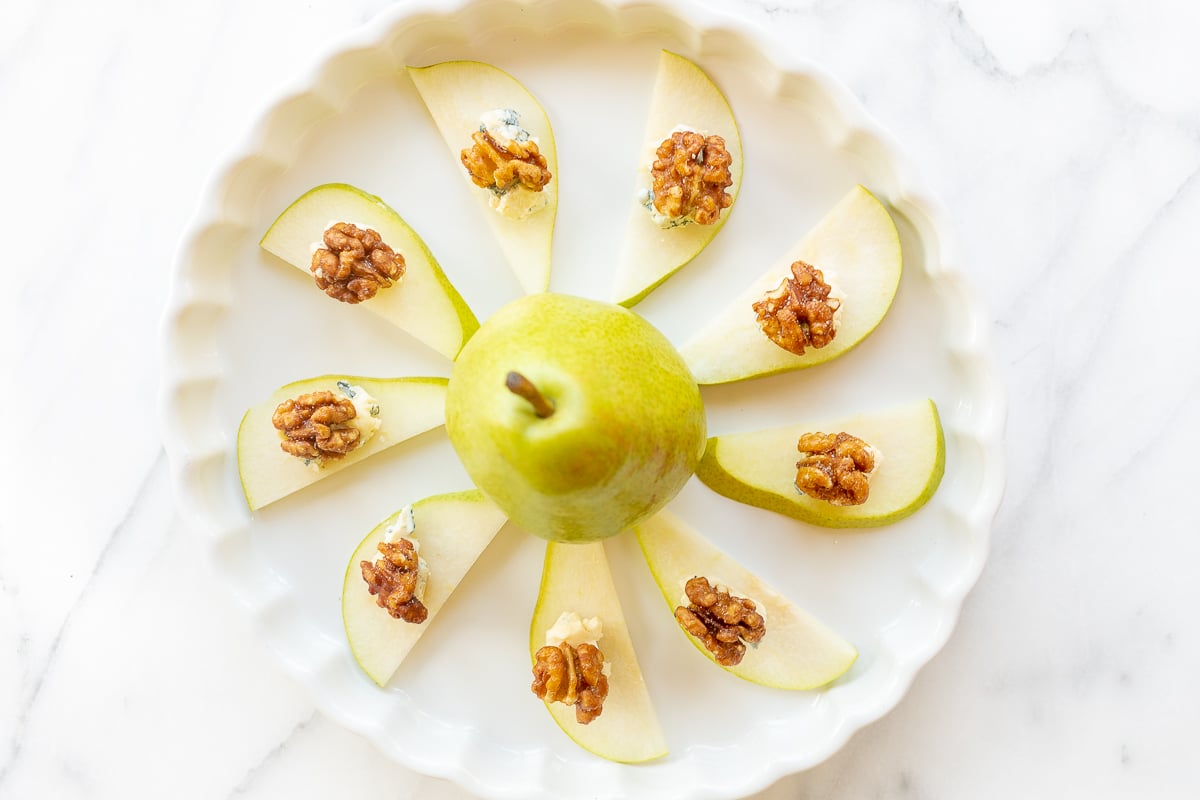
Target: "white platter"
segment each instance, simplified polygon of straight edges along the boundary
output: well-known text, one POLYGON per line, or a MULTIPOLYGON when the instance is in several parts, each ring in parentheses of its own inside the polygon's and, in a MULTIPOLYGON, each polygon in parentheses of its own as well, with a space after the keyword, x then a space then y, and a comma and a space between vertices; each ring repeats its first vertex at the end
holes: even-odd
POLYGON ((629 797, 698 798, 742 796, 829 756, 856 730, 890 710, 952 631, 961 601, 980 573, 1002 484, 1003 395, 986 347, 986 322, 966 289, 943 216, 895 145, 842 86, 752 27, 685 2, 424 0, 399 4, 337 47, 267 111, 243 145, 220 166, 181 249, 165 326, 165 437, 182 514, 211 540, 217 567, 240 598, 263 641, 310 691, 324 713, 372 740, 387 756, 425 773, 451 778, 476 794, 499 798, 629 797), (843 358, 812 370, 704 391, 711 434, 757 428, 930 396, 942 411, 948 449, 946 478, 928 507, 894 526, 859 532, 823 530, 724 500, 693 480, 670 508, 853 642, 861 653, 854 668, 824 692, 784 693, 741 682, 702 659, 677 631, 630 536, 611 539, 608 549, 633 635, 672 752, 663 760, 642 766, 616 766, 582 751, 562 734, 529 691, 527 629, 538 583, 543 543, 509 530, 502 532, 387 689, 378 689, 355 665, 341 629, 339 597, 346 560, 364 533, 394 510, 426 495, 470 487, 442 431, 433 431, 252 515, 246 508, 237 476, 234 438, 243 410, 291 380, 332 372, 365 375, 449 375, 450 364, 405 334, 325 298, 303 275, 258 249, 257 240, 281 209, 315 184, 346 181, 384 198, 420 233, 481 320, 520 292, 402 67, 460 58, 490 61, 520 78, 545 105, 555 126, 562 182, 552 290, 609 299, 656 60, 664 47, 696 60, 725 91, 739 120, 745 148, 746 178, 733 216, 708 250, 636 308, 678 343, 807 229, 854 183, 863 183, 889 204, 901 231, 906 267, 895 306, 873 337, 843 358))

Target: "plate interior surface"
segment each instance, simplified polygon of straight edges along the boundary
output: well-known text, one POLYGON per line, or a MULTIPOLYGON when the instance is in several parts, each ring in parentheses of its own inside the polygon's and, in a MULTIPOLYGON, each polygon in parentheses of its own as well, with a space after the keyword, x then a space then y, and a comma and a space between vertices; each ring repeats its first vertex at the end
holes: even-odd
POLYGON ((227 164, 184 247, 168 326, 167 438, 185 510, 214 536, 218 566, 257 619, 264 638, 314 692, 323 709, 411 767, 450 777, 489 797, 552 797, 617 793, 650 797, 735 796, 828 756, 854 730, 892 708, 918 668, 941 646, 982 563, 1000 481, 996 438, 1001 412, 974 309, 964 293, 934 206, 921 198, 901 157, 840 87, 820 75, 776 63, 771 49, 737 26, 642 4, 621 9, 594 2, 533 3, 524 12, 502 1, 382 18, 337 52, 269 112, 244 151, 227 164), (428 433, 251 515, 244 507, 233 451, 243 411, 285 382, 329 372, 377 376, 449 375, 450 363, 389 324, 324 297, 304 275, 257 248, 257 240, 284 207, 314 184, 345 181, 382 197, 416 229, 482 321, 520 292, 403 67, 464 58, 494 63, 520 79, 549 110, 559 150, 561 192, 551 290, 608 300, 634 189, 634 166, 645 157, 643 119, 662 47, 695 59, 724 90, 739 121, 746 156, 743 192, 726 226, 707 250, 635 308, 679 344, 799 237, 856 182, 889 204, 901 233, 906 267, 895 305, 875 334, 838 361, 801 372, 704 390, 710 436, 877 408, 928 396, 937 401, 946 427, 947 477, 929 505, 902 523, 867 531, 825 530, 727 501, 693 480, 670 508, 856 645, 861 655, 852 670, 823 692, 785 693, 743 683, 701 658, 677 629, 629 535, 606 545, 630 627, 672 754, 638 768, 609 764, 575 747, 530 694, 527 628, 538 586, 543 543, 510 527, 499 535, 386 690, 377 689, 354 663, 341 628, 340 595, 347 559, 366 531, 401 506, 431 494, 471 487, 442 430, 428 433))

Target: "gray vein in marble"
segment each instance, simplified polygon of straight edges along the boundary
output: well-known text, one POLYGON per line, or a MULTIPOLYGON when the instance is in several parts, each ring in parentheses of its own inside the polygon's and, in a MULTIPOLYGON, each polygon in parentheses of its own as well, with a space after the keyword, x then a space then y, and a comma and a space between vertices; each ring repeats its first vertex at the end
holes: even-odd
POLYGON ((1069 32, 1063 45, 1053 57, 1021 73, 1015 73, 1005 68, 988 45, 985 38, 968 20, 960 4, 954 2, 944 6, 933 2, 932 7, 941 12, 947 21, 951 40, 970 62, 991 76, 1013 83, 1027 77, 1039 77, 1058 71, 1066 62, 1073 44, 1080 40, 1088 41, 1088 33, 1078 28, 1069 32))
MULTIPOLYGON (((57 629, 43 663, 32 679, 30 689, 24 701, 20 704, 6 760, 0 766, 0 789, 2 789, 8 777, 20 758, 23 742, 23 734, 33 713, 46 680, 54 666, 56 654, 69 630, 74 613, 88 597, 91 589, 104 567, 107 557, 114 545, 129 527, 144 499, 154 484, 154 479, 160 471, 165 473, 165 452, 160 449, 157 456, 144 476, 128 505, 128 511, 113 529, 98 556, 86 583, 57 629)), ((27 644, 30 637, 24 635, 21 640, 27 644)))
POLYGON ((256 782, 266 768, 272 763, 279 759, 286 748, 317 719, 317 712, 313 711, 307 718, 296 724, 282 741, 263 756, 259 762, 247 770, 241 779, 230 792, 228 798, 243 796, 252 790, 256 782))

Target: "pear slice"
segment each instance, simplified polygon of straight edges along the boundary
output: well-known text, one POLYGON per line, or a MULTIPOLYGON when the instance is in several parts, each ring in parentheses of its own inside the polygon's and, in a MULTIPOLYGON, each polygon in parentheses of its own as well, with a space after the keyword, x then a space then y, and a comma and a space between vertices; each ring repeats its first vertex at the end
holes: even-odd
POLYGON ((376 230, 386 244, 405 258, 405 271, 401 280, 359 305, 381 316, 448 358, 453 359, 466 341, 479 327, 476 317, 446 276, 423 241, 396 212, 376 197, 348 184, 325 184, 314 188, 292 203, 274 222, 259 242, 262 247, 311 277, 311 255, 321 243, 324 232, 333 222, 345 222, 376 230))
POLYGON ((370 594, 361 572, 361 561, 374 562, 380 557, 377 548, 391 526, 398 525, 408 509, 401 509, 372 529, 354 551, 347 566, 342 595, 343 623, 353 655, 368 676, 379 686, 385 685, 436 617, 468 571, 506 522, 504 514, 477 490, 428 497, 411 506, 413 532, 396 534, 417 541, 419 556, 427 563, 429 574, 422 601, 428 613, 424 622, 415 624, 396 619, 377 604, 376 597, 370 594))
POLYGON ((882 526, 905 518, 921 508, 934 494, 944 474, 945 441, 937 409, 932 400, 924 400, 881 412, 710 438, 696 476, 713 490, 729 498, 821 526, 842 528, 882 526), (844 432, 862 439, 882 454, 871 478, 868 500, 860 505, 839 507, 803 494, 795 488, 797 441, 805 432, 844 432))
POLYGON ((530 641, 531 658, 545 643, 546 633, 564 612, 574 612, 584 618, 595 617, 601 621, 602 633, 597 645, 610 665, 609 693, 599 717, 586 725, 576 722, 575 708, 561 703, 546 703, 546 707, 555 721, 566 734, 587 750, 609 760, 626 763, 643 762, 666 755, 667 748, 642 675, 601 543, 571 544, 550 542, 547 546, 540 591, 531 624, 530 641))
POLYGON ((460 164, 462 151, 471 146, 471 134, 479 129, 481 116, 496 109, 512 109, 519 115, 520 124, 536 141, 552 178, 542 190, 546 195, 547 205, 524 219, 515 219, 498 213, 490 204, 490 192, 473 184, 465 168, 458 168, 478 204, 510 266, 524 291, 531 294, 546 291, 549 286, 553 235, 557 211, 559 174, 554 136, 548 115, 538 101, 520 82, 499 68, 476 61, 449 61, 422 68, 408 67, 408 72, 444 139, 456 165, 460 164))
POLYGON ((293 382, 278 389, 267 399, 249 409, 244 415, 239 427, 237 442, 238 466, 245 497, 251 510, 255 510, 325 478, 403 441, 444 424, 444 408, 448 380, 436 377, 383 379, 349 376, 327 375, 293 382), (358 447, 340 459, 328 461, 322 466, 306 465, 304 459, 288 454, 281 449, 281 436, 272 423, 273 412, 280 403, 303 394, 323 390, 343 395, 338 382, 363 388, 376 402, 379 408, 380 427, 358 447))
POLYGON ((692 260, 707 246, 727 220, 734 206, 725 209, 716 223, 705 225, 692 223, 664 229, 654 222, 648 210, 638 203, 638 193, 650 188, 649 167, 659 144, 678 126, 682 125, 707 135, 723 136, 732 160, 730 172, 733 183, 726 191, 736 201, 743 175, 742 147, 738 128, 730 106, 721 91, 698 66, 686 58, 665 50, 661 54, 646 127, 644 157, 637 167, 636 189, 631 195, 631 210, 617 272, 615 299, 621 306, 632 307, 673 274, 692 260))
POLYGON ((882 320, 891 305, 898 287, 902 268, 901 247, 896 227, 886 208, 863 186, 853 188, 801 241, 680 350, 700 384, 718 384, 806 368, 829 361, 849 351, 869 335, 882 320), (808 348, 802 357, 783 349, 767 338, 758 325, 752 305, 791 275, 790 265, 800 259, 820 269, 843 300, 838 331, 832 342, 821 348, 808 348))
MULTIPOLYGON (((667 512, 660 513, 634 528, 647 562, 672 614, 685 598, 684 586, 691 577, 704 576, 712 583, 727 586, 734 595, 754 600, 764 619, 767 635, 756 645, 749 645, 741 663, 724 669, 745 680, 770 687, 795 690, 816 688, 829 683, 847 671, 858 657, 854 647, 766 584, 729 556, 712 545, 695 531, 667 512)), ((680 627, 680 631, 698 650, 715 663, 712 654, 697 640, 680 627)))

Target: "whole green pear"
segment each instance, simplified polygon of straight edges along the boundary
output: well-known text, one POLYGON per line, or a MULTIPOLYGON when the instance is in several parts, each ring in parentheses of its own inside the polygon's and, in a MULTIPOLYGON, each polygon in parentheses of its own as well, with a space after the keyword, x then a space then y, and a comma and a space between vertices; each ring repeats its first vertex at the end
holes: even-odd
POLYGON ((496 312, 467 343, 456 360, 446 394, 446 430, 471 480, 514 521, 529 532, 552 541, 585 542, 611 537, 653 514, 676 495, 696 469, 706 443, 705 414, 698 387, 685 363, 666 337, 638 315, 616 305, 561 294, 545 293, 524 296, 496 312))

